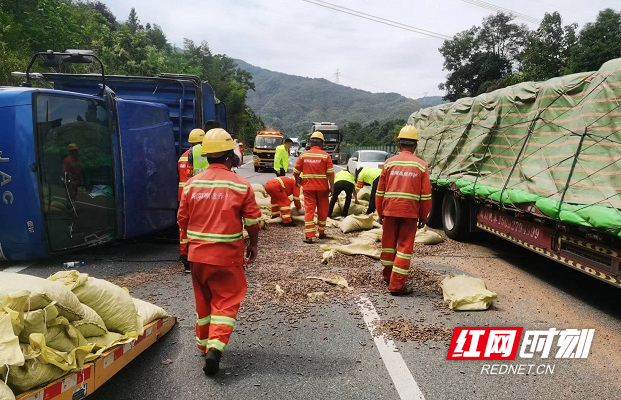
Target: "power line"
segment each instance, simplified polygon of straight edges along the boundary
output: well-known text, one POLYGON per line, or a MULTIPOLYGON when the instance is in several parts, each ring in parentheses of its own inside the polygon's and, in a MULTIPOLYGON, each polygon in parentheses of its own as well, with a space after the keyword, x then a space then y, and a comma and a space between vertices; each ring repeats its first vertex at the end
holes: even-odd
POLYGON ((382 24, 406 30, 428 36, 444 40, 450 40, 453 38, 439 33, 408 25, 369 14, 364 13, 334 4, 319 0, 302 0, 302 1, 333 10, 382 24))
POLYGON ((517 18, 534 24, 541 24, 541 19, 534 17, 521 13, 502 7, 491 4, 481 0, 461 0, 461 1, 475 5, 479 7, 488 9, 494 11, 502 11, 507 12, 513 15, 517 18))

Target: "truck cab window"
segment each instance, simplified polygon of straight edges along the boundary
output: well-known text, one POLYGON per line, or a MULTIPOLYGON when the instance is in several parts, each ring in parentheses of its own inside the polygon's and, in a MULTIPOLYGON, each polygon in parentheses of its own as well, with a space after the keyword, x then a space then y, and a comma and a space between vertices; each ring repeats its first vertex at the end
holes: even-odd
POLYGON ((35 126, 39 181, 47 232, 52 252, 111 239, 109 235, 114 235, 116 230, 116 203, 114 189, 114 165, 108 113, 103 102, 92 98, 42 93, 35 96, 35 126))

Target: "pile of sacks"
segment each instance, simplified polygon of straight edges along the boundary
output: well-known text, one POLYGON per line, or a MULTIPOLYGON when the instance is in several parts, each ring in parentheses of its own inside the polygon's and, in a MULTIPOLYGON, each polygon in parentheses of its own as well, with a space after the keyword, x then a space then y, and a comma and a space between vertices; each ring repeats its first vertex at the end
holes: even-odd
POLYGON ((45 279, 27 275, 0 272, 0 382, 0 400, 15 398, 10 392, 20 393, 45 384, 82 367, 85 362, 92 361, 107 349, 117 344, 130 342, 143 333, 143 327, 154 320, 168 316, 165 310, 152 304, 131 297, 127 290, 104 280, 91 277, 77 271, 61 271, 45 279))

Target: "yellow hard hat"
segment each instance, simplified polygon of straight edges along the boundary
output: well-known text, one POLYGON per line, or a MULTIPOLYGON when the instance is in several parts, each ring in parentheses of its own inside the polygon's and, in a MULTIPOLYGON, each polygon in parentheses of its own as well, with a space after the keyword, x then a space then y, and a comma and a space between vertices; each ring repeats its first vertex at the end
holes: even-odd
POLYGON ((410 125, 405 125, 400 131, 398 136, 397 139, 401 139, 414 140, 418 141, 419 139, 419 135, 417 130, 414 126, 410 125))
POLYGON ((235 144, 232 138, 229 133, 225 130, 221 128, 215 128, 206 132, 202 142, 202 155, 215 155, 216 153, 220 153, 231 150, 235 149, 235 144))
POLYGON ((310 138, 311 139, 318 139, 322 141, 322 142, 326 141, 324 139, 323 133, 319 131, 314 131, 316 132, 313 132, 310 138))
POLYGON ((191 131, 189 135, 188 142, 192 144, 196 144, 201 143, 205 134, 204 130, 200 129, 201 128, 196 128, 191 131))
POLYGON ((74 143, 70 143, 68 146, 68 150, 79 150, 78 145, 74 143))

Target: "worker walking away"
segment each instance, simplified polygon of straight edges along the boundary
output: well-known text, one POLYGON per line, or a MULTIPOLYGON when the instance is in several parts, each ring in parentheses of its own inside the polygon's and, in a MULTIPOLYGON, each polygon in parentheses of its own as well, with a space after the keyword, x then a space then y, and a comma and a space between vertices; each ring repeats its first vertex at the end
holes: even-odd
POLYGON ((287 138, 282 145, 277 146, 276 149, 274 161, 274 170, 277 176, 285 176, 288 170, 289 160, 289 152, 293 142, 290 138, 287 138))
POLYGON ((250 242, 246 250, 247 263, 251 264, 257 256, 258 233, 261 213, 250 184, 243 178, 231 171, 233 158, 234 141, 224 129, 218 128, 207 131, 202 144, 202 154, 207 156, 210 165, 205 171, 190 179, 185 185, 178 213, 178 224, 188 237, 188 258, 191 264, 191 273, 196 304, 196 336, 198 349, 207 353, 203 370, 208 375, 214 375, 219 369, 219 362, 232 333, 238 311, 247 289, 245 271, 243 228, 248 232, 250 242))
POLYGON ((285 176, 272 179, 266 182, 264 186, 267 193, 271 199, 271 217, 274 218, 280 215, 284 226, 296 226, 291 216, 291 201, 289 196, 293 196, 294 204, 299 213, 302 209, 300 198, 300 187, 296 182, 294 178, 285 176))
POLYGON ((332 217, 333 213, 334 207, 337 202, 341 192, 345 192, 345 201, 341 215, 343 217, 347 217, 352 197, 353 196, 355 204, 358 204, 358 201, 354 176, 346 170, 342 170, 334 175, 334 194, 333 194, 330 202, 328 216, 332 217))
POLYGON ((365 183, 371 186, 371 191, 368 209, 367 208, 366 215, 371 214, 376 211, 376 194, 380 176, 382 172, 381 168, 368 167, 364 167, 359 171, 357 179, 357 191, 363 188, 365 183))
POLYGON ((418 131, 412 125, 407 125, 400 130, 398 137, 400 153, 386 160, 379 181, 376 198, 379 217, 383 226, 382 245, 380 260, 384 268, 383 275, 384 281, 388 283, 388 290, 393 295, 405 295, 412 292, 411 287, 405 285, 409 271, 417 227, 423 228, 431 208, 431 185, 427 163, 414 155, 419 138, 418 131))
MULTIPOLYGON (((180 202, 185 183, 193 176, 192 166, 188 163, 188 156, 192 149, 192 147, 182 154, 178 161, 178 176, 179 180, 178 195, 178 201, 180 202)), ((187 238, 182 230, 179 228, 180 242, 180 255, 179 260, 183 263, 185 273, 190 273, 190 265, 187 258, 187 238)), ((188 142, 193 146, 202 143, 205 133, 202 129, 198 128, 191 131, 188 138, 188 142)))
POLYGON ((310 144, 311 148, 307 151, 300 155, 296 163, 293 173, 297 183, 302 185, 304 195, 305 221, 305 243, 314 243, 316 237, 315 216, 315 211, 317 211, 317 230, 319 234, 319 239, 327 238, 325 232, 329 208, 329 196, 334 194, 334 177, 333 164, 330 155, 323 150, 324 138, 322 132, 314 131, 310 138, 310 144))

